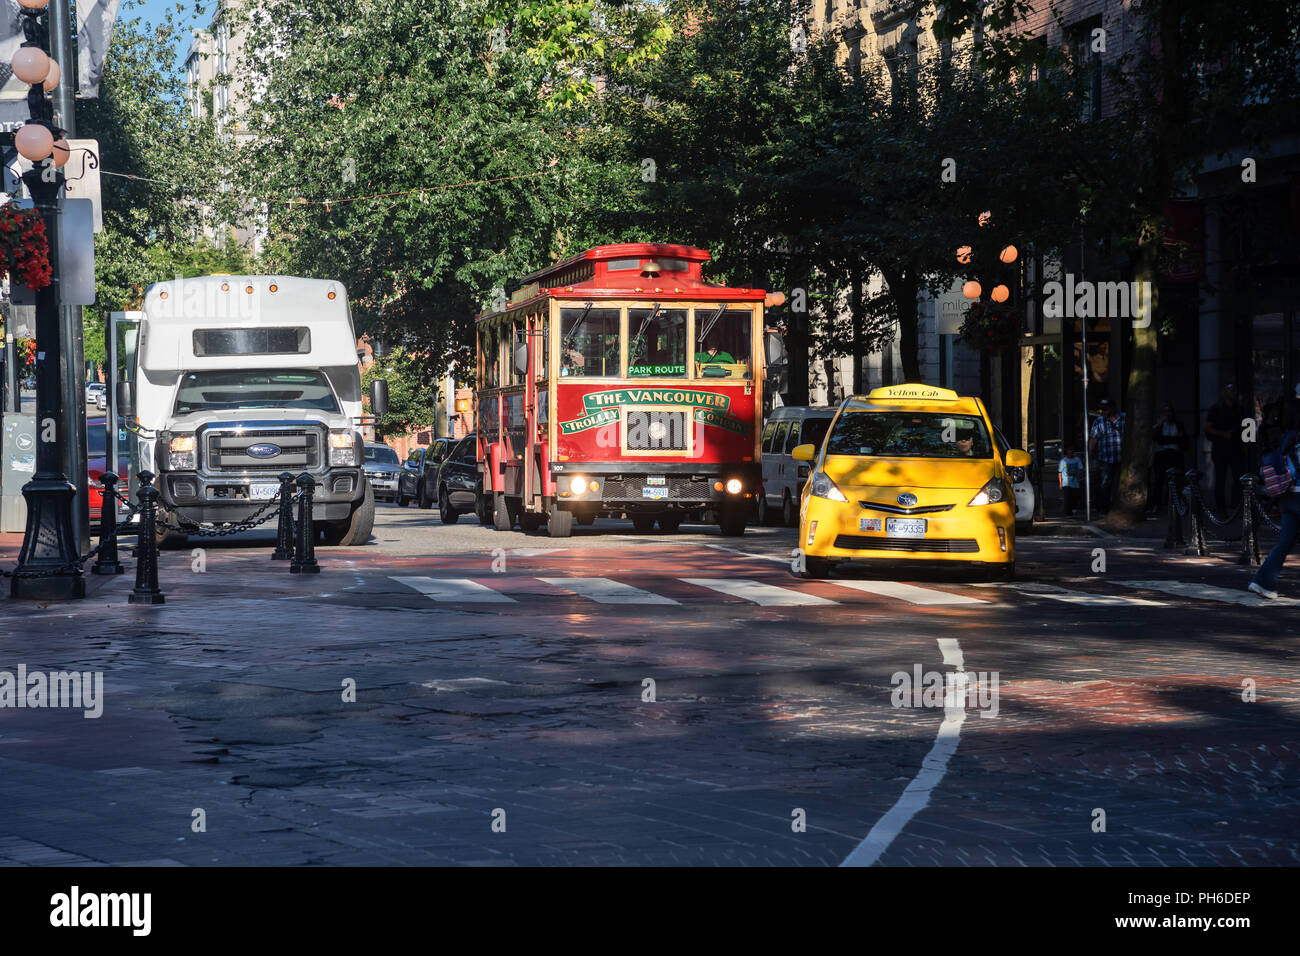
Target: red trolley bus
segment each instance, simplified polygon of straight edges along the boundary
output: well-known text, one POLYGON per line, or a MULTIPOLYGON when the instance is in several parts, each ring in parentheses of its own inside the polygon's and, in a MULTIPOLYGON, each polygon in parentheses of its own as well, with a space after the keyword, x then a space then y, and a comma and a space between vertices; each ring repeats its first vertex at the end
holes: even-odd
POLYGON ((632 243, 596 247, 524 277, 505 308, 477 319, 479 519, 500 529, 536 530, 544 521, 552 538, 571 535, 573 522, 589 524, 599 517, 630 518, 637 529, 675 531, 682 520, 712 515, 725 535, 743 534, 760 482, 759 445, 764 377, 764 307, 784 300, 758 289, 718 287, 701 279, 701 265, 711 258, 706 250, 672 244, 632 243))

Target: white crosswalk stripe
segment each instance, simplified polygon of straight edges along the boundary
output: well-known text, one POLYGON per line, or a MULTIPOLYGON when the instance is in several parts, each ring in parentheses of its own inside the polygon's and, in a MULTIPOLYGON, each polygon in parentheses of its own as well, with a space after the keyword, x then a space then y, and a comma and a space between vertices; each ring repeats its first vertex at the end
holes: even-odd
POLYGON ((424 576, 393 576, 393 580, 408 586, 437 601, 472 603, 516 603, 513 599, 500 592, 469 579, 457 578, 435 578, 424 576))
POLYGON ((1166 602, 1156 601, 1124 595, 1103 594, 1074 591, 1050 585, 1025 583, 1002 585, 1023 594, 1084 606, 1142 606, 1165 607, 1170 605, 1166 602))
POLYGON ((1243 589, 1233 589, 1203 584, 1163 580, 1150 580, 1148 581, 1121 581, 1117 583, 1130 588, 1158 591, 1181 597, 1237 604, 1245 606, 1258 606, 1281 605, 1294 606, 1300 604, 1300 600, 1284 598, 1269 600, 1243 589))
POLYGON ((931 606, 981 604, 988 603, 978 598, 916 586, 897 582, 885 581, 843 580, 836 579, 828 582, 838 587, 850 588, 872 594, 901 600, 913 604, 931 606))
POLYGON ((742 579, 726 578, 680 578, 686 583, 713 590, 763 606, 834 605, 839 602, 787 588, 742 579))
POLYGON ((602 577, 541 577, 537 579, 548 584, 571 591, 579 596, 604 604, 678 605, 678 601, 616 581, 602 577))

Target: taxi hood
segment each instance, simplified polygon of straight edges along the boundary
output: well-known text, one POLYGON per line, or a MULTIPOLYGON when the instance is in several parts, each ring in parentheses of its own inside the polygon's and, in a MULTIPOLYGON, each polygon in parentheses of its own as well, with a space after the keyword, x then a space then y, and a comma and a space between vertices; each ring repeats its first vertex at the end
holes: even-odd
POLYGON ((865 458, 857 456, 827 455, 822 469, 842 491, 847 492, 850 487, 965 488, 978 489, 999 473, 997 459, 909 458, 865 458))

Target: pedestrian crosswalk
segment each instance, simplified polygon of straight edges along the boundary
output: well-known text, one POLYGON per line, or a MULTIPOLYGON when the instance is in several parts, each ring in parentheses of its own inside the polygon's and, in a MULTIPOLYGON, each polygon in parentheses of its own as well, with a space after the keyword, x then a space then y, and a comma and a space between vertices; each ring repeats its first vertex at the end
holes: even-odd
POLYGON ((1241 607, 1297 607, 1300 600, 1283 598, 1270 602, 1243 590, 1172 580, 1110 581, 1098 578, 1099 589, 1085 591, 1030 580, 999 583, 946 583, 944 588, 892 581, 840 578, 818 581, 790 580, 778 583, 763 575, 692 577, 656 574, 637 576, 637 584, 597 575, 534 576, 508 575, 474 578, 407 575, 390 578, 439 604, 513 604, 564 595, 602 605, 676 606, 687 604, 731 602, 776 608, 872 604, 897 610, 911 607, 959 611, 1004 606, 1007 598, 1073 606, 1081 610, 1092 608, 1170 608, 1194 601, 1241 607), (1168 598, 1145 596, 1133 592, 1143 592, 1168 598))

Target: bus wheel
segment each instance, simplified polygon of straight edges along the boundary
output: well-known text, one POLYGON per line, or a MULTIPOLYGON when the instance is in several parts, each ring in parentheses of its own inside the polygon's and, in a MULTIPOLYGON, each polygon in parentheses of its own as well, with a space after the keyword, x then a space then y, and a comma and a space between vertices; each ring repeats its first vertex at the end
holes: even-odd
POLYGON ((744 510, 739 505, 724 505, 719 511, 719 525, 721 532, 724 536, 733 537, 743 535, 746 527, 746 516, 744 510))
POLYGON ((682 518, 680 514, 675 513, 661 515, 657 521, 661 530, 666 533, 674 533, 678 531, 682 518))
POLYGON ((494 502, 493 509, 493 527, 499 531, 507 531, 512 530, 513 522, 507 507, 504 493, 498 492, 493 495, 494 502))
POLYGON ((647 533, 653 530, 656 519, 654 515, 640 514, 635 514, 630 517, 634 528, 639 533, 647 533))
POLYGON ((572 534, 573 518, 573 512, 560 509, 553 505, 547 521, 548 535, 553 538, 561 538, 568 537, 572 534))

